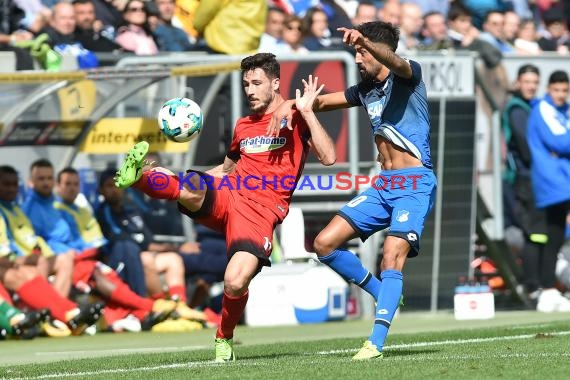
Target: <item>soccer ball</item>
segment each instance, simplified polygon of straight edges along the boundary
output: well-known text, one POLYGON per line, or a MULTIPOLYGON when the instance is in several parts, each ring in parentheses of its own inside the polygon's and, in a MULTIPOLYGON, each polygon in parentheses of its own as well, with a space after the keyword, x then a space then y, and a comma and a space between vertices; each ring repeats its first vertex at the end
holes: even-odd
POLYGON ((203 115, 200 106, 195 102, 187 98, 174 98, 164 103, 159 112, 158 117, 159 128, 166 138, 172 141, 181 143, 190 141, 197 137, 202 129, 203 119, 203 115))

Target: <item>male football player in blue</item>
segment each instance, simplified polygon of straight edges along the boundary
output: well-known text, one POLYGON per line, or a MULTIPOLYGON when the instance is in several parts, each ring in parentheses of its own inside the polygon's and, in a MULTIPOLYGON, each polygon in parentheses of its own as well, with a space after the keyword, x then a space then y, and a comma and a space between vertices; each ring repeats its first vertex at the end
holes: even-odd
MULTIPOLYGON (((319 259, 348 281, 358 285, 373 296, 377 302, 375 321, 371 334, 353 360, 364 360, 383 357, 382 350, 391 322, 399 304, 403 288, 403 268, 407 257, 413 257, 419 255, 419 243, 425 220, 434 203, 436 182, 430 157, 430 125, 425 84, 422 80, 421 67, 417 62, 405 60, 395 53, 399 37, 399 31, 389 23, 377 21, 361 24, 353 29, 339 28, 344 42, 355 49, 355 60, 362 78, 360 83, 343 91, 318 96, 312 108, 316 111, 325 111, 362 105, 367 111, 378 152, 378 161, 382 167, 381 176, 374 185, 357 196, 345 205, 315 239, 314 247, 319 259), (389 229, 383 247, 380 279, 373 276, 353 253, 340 247, 347 241, 357 236, 363 240, 385 228, 389 229)), ((292 101, 288 101, 274 115, 267 134, 278 134, 280 123, 284 117, 290 120, 292 101)))

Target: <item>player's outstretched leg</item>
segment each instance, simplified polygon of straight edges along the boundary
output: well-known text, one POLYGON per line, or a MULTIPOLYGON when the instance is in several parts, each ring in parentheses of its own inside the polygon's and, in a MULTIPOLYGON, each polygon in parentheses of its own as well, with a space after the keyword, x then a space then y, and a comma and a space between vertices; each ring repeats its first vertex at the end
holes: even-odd
POLYGON ((115 178, 115 186, 122 189, 130 187, 136 188, 151 197, 157 199, 164 199, 177 201, 180 195, 181 188, 179 178, 173 173, 167 169, 159 167, 152 168, 151 170, 144 170, 144 166, 148 164, 145 159, 149 149, 149 143, 142 141, 133 146, 129 151, 119 170, 117 172, 115 178))
POLYGON ((128 188, 136 182, 142 177, 144 163, 144 159, 149 149, 149 145, 147 141, 142 141, 134 145, 134 147, 130 149, 126 156, 126 157, 117 173, 115 180, 115 185, 119 188, 128 188))

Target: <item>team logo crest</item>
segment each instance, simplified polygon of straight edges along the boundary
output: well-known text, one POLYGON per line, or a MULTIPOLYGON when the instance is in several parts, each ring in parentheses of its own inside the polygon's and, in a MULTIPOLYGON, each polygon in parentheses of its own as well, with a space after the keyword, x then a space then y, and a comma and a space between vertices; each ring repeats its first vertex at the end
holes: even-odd
POLYGON ((401 223, 407 222, 409 219, 409 211, 405 210, 398 211, 398 212, 396 220, 401 223))

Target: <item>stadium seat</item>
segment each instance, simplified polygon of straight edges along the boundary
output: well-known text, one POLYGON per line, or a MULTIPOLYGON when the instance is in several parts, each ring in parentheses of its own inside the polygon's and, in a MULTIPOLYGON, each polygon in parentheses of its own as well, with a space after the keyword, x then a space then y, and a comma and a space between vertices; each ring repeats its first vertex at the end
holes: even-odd
POLYGON ((308 252, 305 247, 305 229, 303 213, 300 208, 291 207, 287 216, 281 225, 281 239, 280 239, 283 257, 284 261, 306 261, 312 259, 317 260, 316 254, 312 252, 308 252))
POLYGON ((97 180, 98 176, 94 169, 88 168, 83 168, 78 170, 80 179, 80 191, 85 197, 88 202, 94 209, 98 207, 99 202, 98 195, 99 197, 97 180))

